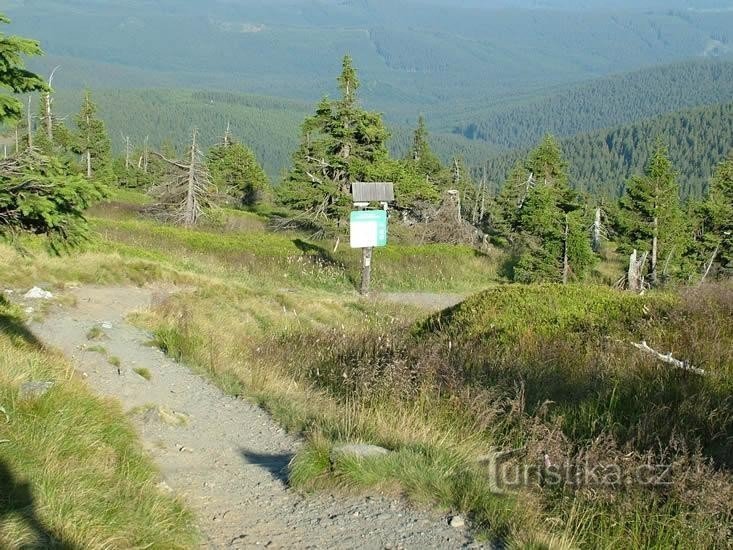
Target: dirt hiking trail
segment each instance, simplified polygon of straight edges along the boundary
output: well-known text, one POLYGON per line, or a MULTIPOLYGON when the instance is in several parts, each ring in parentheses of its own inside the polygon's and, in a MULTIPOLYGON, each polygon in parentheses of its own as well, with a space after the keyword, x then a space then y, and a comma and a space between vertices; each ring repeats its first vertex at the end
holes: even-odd
POLYGON ((76 306, 54 306, 44 321, 31 325, 36 335, 49 345, 62 350, 96 393, 118 400, 131 415, 145 447, 162 474, 161 488, 180 494, 197 515, 206 548, 416 548, 479 548, 466 531, 449 526, 446 518, 437 512, 416 510, 401 501, 385 496, 357 497, 332 494, 302 495, 287 487, 287 466, 300 444, 299 439, 284 432, 263 410, 244 400, 226 396, 214 385, 149 345, 150 334, 125 322, 127 314, 150 307, 151 299, 161 292, 150 288, 83 287, 71 291, 76 299, 76 306), (89 341, 87 335, 92 328, 101 327, 106 336, 98 341, 89 341), (136 373, 134 369, 148 369, 150 381, 136 373), (109 362, 109 357, 120 358, 120 368, 109 362), (97 344, 106 349, 95 351, 86 349, 97 344))

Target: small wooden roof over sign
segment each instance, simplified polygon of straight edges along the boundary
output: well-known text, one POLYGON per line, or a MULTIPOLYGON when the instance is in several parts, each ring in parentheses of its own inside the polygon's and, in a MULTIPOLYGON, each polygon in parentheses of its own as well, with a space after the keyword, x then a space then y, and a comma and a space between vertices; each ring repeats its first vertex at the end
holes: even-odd
POLYGON ((394 201, 394 184, 390 182, 353 182, 352 187, 353 203, 359 203, 380 202, 382 203, 394 201))

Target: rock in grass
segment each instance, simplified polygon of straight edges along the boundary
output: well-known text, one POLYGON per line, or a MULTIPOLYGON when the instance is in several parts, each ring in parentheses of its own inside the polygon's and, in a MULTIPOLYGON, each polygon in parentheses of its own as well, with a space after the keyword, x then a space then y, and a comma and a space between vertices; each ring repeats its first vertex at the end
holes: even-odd
POLYGON ((31 381, 22 384, 19 391, 19 400, 23 401, 39 399, 43 396, 54 386, 54 382, 46 381, 31 381))
POLYGON ((53 294, 38 287, 32 287, 24 296, 25 299, 38 299, 47 300, 53 298, 53 294))
POLYGON ((448 523, 452 527, 457 529, 464 528, 465 526, 465 521, 463 517, 459 515, 455 515, 450 518, 448 523))
POLYGON ((361 459, 368 458, 383 457, 391 452, 385 448, 374 445, 362 444, 345 444, 337 446, 332 449, 331 456, 332 460, 335 459, 344 457, 361 459))

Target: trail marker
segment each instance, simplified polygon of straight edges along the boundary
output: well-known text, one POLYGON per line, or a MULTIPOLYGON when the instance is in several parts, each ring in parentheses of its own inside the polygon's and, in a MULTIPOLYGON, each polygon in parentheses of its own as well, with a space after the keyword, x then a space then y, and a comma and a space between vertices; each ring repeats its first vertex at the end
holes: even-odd
POLYGON ((387 242, 387 212, 383 210, 365 210, 361 211, 352 211, 350 218, 350 238, 351 248, 369 248, 386 246, 387 242))
POLYGON ((362 275, 360 292, 365 295, 369 292, 373 248, 387 246, 387 212, 388 204, 394 201, 394 184, 386 182, 354 182, 352 186, 352 196, 355 208, 359 210, 352 211, 350 218, 350 236, 351 248, 362 249, 362 275), (380 203, 381 209, 368 210, 371 203, 380 203))

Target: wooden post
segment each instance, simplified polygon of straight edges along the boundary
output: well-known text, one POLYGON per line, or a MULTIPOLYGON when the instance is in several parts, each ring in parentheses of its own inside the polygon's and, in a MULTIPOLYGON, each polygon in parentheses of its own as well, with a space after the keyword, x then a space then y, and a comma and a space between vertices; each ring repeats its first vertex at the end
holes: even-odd
POLYGON ((367 295, 369 291, 371 276, 371 265, 373 250, 373 248, 362 248, 362 272, 360 292, 363 295, 367 295))

